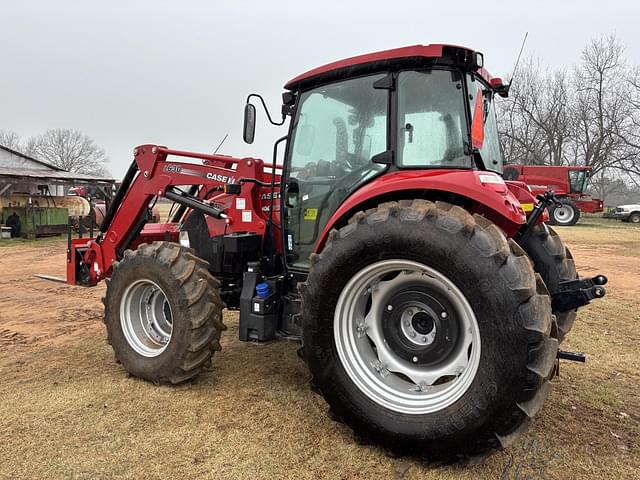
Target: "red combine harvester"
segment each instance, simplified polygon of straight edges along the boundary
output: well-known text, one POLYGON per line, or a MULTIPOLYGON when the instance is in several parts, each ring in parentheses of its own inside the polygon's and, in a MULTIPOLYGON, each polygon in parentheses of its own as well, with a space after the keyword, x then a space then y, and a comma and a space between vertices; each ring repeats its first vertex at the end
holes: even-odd
POLYGON ((525 182, 536 196, 547 191, 553 191, 557 201, 550 205, 549 210, 551 224, 563 226, 571 226, 578 222, 581 212, 594 213, 603 212, 604 204, 602 200, 593 198, 583 193, 588 183, 592 167, 582 166, 540 166, 507 164, 504 169, 503 176, 505 180, 525 182))
MULTIPOLYGON (((585 360, 581 354, 559 351, 559 345, 574 322, 577 308, 604 294, 605 276, 578 280, 573 259, 557 234, 544 223, 546 206, 554 199, 548 192, 537 200, 523 184, 504 182, 494 106, 497 96, 507 96, 509 87, 483 69, 483 54, 466 48, 443 45, 419 45, 360 56, 318 67, 286 83, 280 120, 271 122, 282 126, 289 118, 288 133, 274 143, 273 162, 173 150, 156 144, 135 147, 133 161, 106 214, 97 238, 69 240, 68 284, 90 286, 106 280, 105 319, 108 339, 123 367, 131 374, 156 383, 179 383, 193 378, 210 364, 223 330, 222 309, 239 310, 239 340, 261 342, 287 338, 301 341, 300 354, 310 368, 312 388, 324 396, 334 417, 349 425, 359 437, 401 452, 419 452, 434 457, 484 454, 511 444, 545 403, 559 358, 585 360), (159 196, 176 203, 170 223, 149 224, 150 207, 159 196), (286 142, 283 164, 277 163, 278 146, 286 142), (537 204, 527 216, 520 203, 537 204)), ((253 142, 257 109, 249 102, 260 95, 250 94, 245 107, 244 140, 253 142)))

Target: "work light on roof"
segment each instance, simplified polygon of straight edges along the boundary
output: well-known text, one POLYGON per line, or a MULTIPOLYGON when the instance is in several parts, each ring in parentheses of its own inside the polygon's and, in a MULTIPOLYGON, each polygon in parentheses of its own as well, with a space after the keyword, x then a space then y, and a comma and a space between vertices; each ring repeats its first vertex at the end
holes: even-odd
POLYGON ((478 68, 482 68, 484 65, 484 63, 483 54, 479 52, 474 52, 474 63, 477 69, 478 68))

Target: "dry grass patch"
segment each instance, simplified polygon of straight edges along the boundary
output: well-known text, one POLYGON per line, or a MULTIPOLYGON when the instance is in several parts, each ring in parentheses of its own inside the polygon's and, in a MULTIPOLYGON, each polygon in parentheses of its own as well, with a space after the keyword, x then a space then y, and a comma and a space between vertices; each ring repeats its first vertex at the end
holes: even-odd
POLYGON ((636 230, 611 228, 613 253, 589 255, 604 228, 560 229, 569 242, 580 266, 611 275, 611 286, 608 297, 582 310, 563 348, 588 353, 587 365, 563 363, 550 398, 528 433, 514 447, 494 455, 479 465, 430 465, 417 458, 393 458, 377 447, 357 444, 348 428, 329 419, 324 401, 308 389, 308 371, 296 354, 297 345, 287 342, 257 345, 238 342, 236 313, 226 313, 230 328, 223 337, 223 351, 215 355, 213 367, 193 383, 178 387, 158 387, 127 376, 104 340, 99 300, 103 289, 80 289, 33 281, 29 276, 35 272, 62 274, 64 267, 64 242, 41 253, 30 245, 0 256, 0 324, 18 328, 21 322, 35 328, 40 321, 45 331, 55 331, 56 324, 74 326, 73 335, 60 335, 54 343, 33 335, 28 342, 3 344, 0 353, 0 478, 187 478, 431 479, 524 478, 592 479, 596 478, 635 479, 640 468, 640 366, 639 293, 633 282, 634 257, 617 250, 634 241, 636 230))

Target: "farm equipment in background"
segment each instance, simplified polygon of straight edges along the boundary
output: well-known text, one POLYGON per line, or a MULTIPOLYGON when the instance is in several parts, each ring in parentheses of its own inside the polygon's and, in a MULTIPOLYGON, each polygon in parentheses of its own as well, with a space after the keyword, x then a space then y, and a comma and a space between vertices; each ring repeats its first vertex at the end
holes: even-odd
POLYGON ((4 224, 10 221, 12 225, 12 235, 32 238, 63 234, 67 231, 68 218, 71 217, 76 221, 90 213, 90 203, 82 198, 76 198, 65 196, 52 196, 48 192, 42 195, 14 194, 0 196, 0 224, 4 224))
POLYGON ((581 212, 596 213, 604 211, 604 201, 583 193, 587 185, 593 167, 579 166, 548 166, 507 164, 504 168, 503 177, 507 180, 524 182, 529 186, 534 194, 538 195, 550 190, 556 195, 557 202, 549 207, 550 223, 555 225, 564 226, 574 225, 578 222, 581 212))
POLYGON ((133 161, 103 220, 97 238, 69 239, 67 283, 89 287, 106 280, 105 319, 108 339, 123 367, 131 374, 156 383, 176 384, 193 378, 210 366, 213 352, 221 349, 222 309, 239 310, 239 340, 261 342, 287 338, 302 341, 300 354, 311 370, 311 387, 325 397, 333 417, 345 422, 361 438, 395 450, 444 457, 485 454, 511 444, 540 409, 548 395, 559 358, 584 359, 558 349, 572 325, 578 308, 604 295, 605 276, 578 280, 573 259, 557 234, 544 223, 552 195, 542 195, 539 202, 521 182, 504 182, 494 106, 496 96, 507 96, 509 87, 485 71, 481 52, 447 45, 419 45, 350 58, 311 70, 285 84, 281 121, 273 121, 261 96, 251 93, 245 106, 244 140, 253 142, 257 109, 249 100, 259 98, 272 124, 281 125, 290 117, 288 134, 275 141, 272 161, 173 150, 161 145, 136 146, 133 161), (177 207, 168 223, 149 224, 150 208, 157 198, 167 198, 177 207), (278 147, 286 143, 283 163, 278 162, 278 147), (521 204, 535 205, 527 216, 521 204))
POLYGON ((640 224, 640 203, 620 205, 611 210, 606 217, 620 220, 624 222, 636 224, 640 224))
MULTIPOLYGON (((66 194, 70 197, 76 196, 86 199, 90 204, 90 210, 81 218, 83 230, 88 231, 101 224, 106 213, 108 204, 111 200, 115 191, 111 191, 104 188, 91 185, 83 185, 70 188, 66 194)), ((151 213, 151 217, 148 223, 156 223, 160 221, 160 217, 159 208, 153 207, 151 213)), ((115 189, 119 188, 120 183, 116 182, 114 186, 115 189)), ((79 225, 75 224, 75 228, 79 228, 79 225)))

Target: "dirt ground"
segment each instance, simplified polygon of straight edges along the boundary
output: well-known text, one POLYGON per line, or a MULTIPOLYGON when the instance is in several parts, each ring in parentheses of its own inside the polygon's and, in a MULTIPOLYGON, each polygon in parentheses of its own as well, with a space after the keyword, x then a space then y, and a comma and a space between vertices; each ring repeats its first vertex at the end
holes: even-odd
POLYGON ((640 453, 640 228, 593 218, 559 231, 573 252, 579 271, 583 276, 604 272, 610 279, 606 298, 580 311, 578 322, 563 348, 588 354, 586 365, 564 362, 547 404, 526 435, 512 448, 494 455, 478 465, 431 465, 414 458, 392 458, 379 448, 357 444, 348 428, 329 419, 323 399, 309 391, 307 370, 296 355, 297 344, 282 342, 262 346, 237 341, 237 315, 226 313, 226 322, 230 327, 223 337, 223 351, 215 355, 213 367, 195 382, 179 387, 158 387, 127 376, 106 344, 102 320, 104 286, 88 289, 35 279, 32 274, 64 275, 66 243, 61 239, 30 242, 0 240, 0 479, 55 478, 287 478, 447 479, 504 478, 639 479, 640 453))

